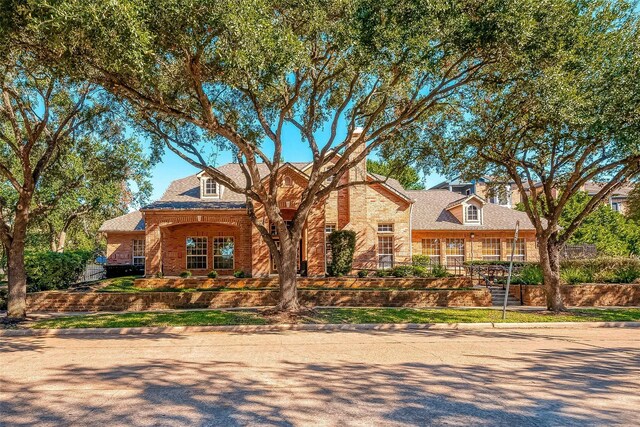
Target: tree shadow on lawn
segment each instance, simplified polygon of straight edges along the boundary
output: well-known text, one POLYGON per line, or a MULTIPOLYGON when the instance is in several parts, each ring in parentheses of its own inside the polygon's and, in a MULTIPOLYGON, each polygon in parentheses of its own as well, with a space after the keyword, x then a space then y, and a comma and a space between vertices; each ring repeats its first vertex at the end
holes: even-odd
POLYGON ((232 362, 216 360, 215 351, 199 362, 171 359, 162 359, 98 368, 69 364, 50 372, 48 377, 40 382, 11 382, 3 384, 5 391, 0 399, 0 411, 8 424, 22 426, 44 423, 56 424, 185 425, 314 425, 318 424, 411 425, 606 425, 635 423, 637 400, 639 366, 637 349, 620 347, 605 349, 597 348, 562 350, 545 350, 499 358, 503 364, 479 362, 475 364, 425 363, 379 364, 337 360, 329 363, 305 363, 282 360, 274 364, 232 362))

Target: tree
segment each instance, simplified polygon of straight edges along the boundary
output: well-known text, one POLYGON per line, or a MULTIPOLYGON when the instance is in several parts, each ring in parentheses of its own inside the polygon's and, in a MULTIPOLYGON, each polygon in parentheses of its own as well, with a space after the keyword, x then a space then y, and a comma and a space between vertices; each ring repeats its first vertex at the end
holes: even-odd
MULTIPOLYGON (((8 292, 8 317, 23 319, 26 315, 26 276, 24 262, 24 254, 28 228, 30 224, 34 197, 41 184, 56 163, 60 161, 66 148, 80 143, 102 128, 110 126, 108 121, 100 122, 100 118, 108 111, 100 101, 98 88, 90 84, 78 84, 55 75, 52 70, 44 68, 34 62, 30 56, 13 51, 8 53, 0 67, 0 174, 3 180, 0 186, 0 239, 5 250, 7 258, 8 292)), ((60 188, 62 194, 66 189, 60 188)))
POLYGON ((640 106, 640 35, 637 15, 632 4, 621 1, 556 1, 546 3, 544 14, 532 26, 528 44, 522 45, 521 54, 511 63, 500 63, 490 78, 470 91, 465 112, 440 140, 453 142, 444 156, 450 167, 511 178, 522 195, 524 209, 535 226, 548 308, 555 311, 564 310, 560 285, 560 249, 580 228, 583 223, 614 190, 636 178, 640 172, 640 118, 638 114, 640 106), (603 183, 601 190, 567 217, 573 198, 589 180, 603 183))
POLYGON ((27 15, 33 19, 22 33, 23 45, 43 58, 67 67, 68 71, 101 85, 128 102, 140 124, 158 144, 162 144, 233 191, 246 196, 248 215, 271 251, 278 271, 281 291, 278 310, 298 311, 296 276, 297 246, 311 207, 339 187, 340 178, 370 152, 383 144, 412 135, 421 120, 437 120, 447 102, 461 95, 461 89, 483 77, 484 69, 507 55, 527 21, 530 9, 500 1, 456 1, 438 5, 424 0, 331 2, 259 0, 253 2, 164 0, 159 2, 66 0, 41 8, 35 3, 27 15), (311 152, 313 158, 307 184, 290 226, 286 224, 275 199, 281 164, 284 132, 298 132, 301 147, 311 152), (206 161, 207 150, 216 144, 233 150, 247 182, 243 185, 229 179, 206 161), (264 214, 277 232, 279 247, 259 217, 264 214), (265 163, 270 177, 263 181, 257 164, 265 163))
POLYGON ((421 178, 415 168, 408 164, 395 161, 380 160, 378 161, 369 159, 367 162, 367 171, 386 177, 397 179, 404 188, 410 190, 421 190, 425 188, 421 178))
POLYGON ((108 130, 114 135, 104 135, 100 138, 88 138, 70 147, 66 147, 58 162, 52 165, 49 172, 43 179, 35 194, 33 216, 33 226, 30 231, 45 236, 51 251, 62 252, 67 245, 67 235, 71 236, 75 247, 90 250, 96 250, 100 244, 97 230, 104 220, 126 213, 130 206, 138 206, 145 201, 150 192, 149 173, 150 162, 138 140, 124 137, 121 129, 114 127, 108 130))

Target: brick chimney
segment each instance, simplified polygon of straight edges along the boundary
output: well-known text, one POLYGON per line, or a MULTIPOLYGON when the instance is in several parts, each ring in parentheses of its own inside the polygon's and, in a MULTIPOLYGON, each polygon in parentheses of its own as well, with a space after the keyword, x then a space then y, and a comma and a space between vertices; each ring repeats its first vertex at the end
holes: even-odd
MULTIPOLYGON (((366 163, 366 158, 361 159, 354 167, 349 170, 349 181, 352 182, 357 181, 361 181, 365 180, 367 172, 366 163)), ((350 156, 350 160, 354 158, 361 154, 365 149, 366 145, 364 139, 360 141, 357 141, 362 134, 363 130, 362 128, 355 128, 351 138, 352 144, 357 144, 357 146, 350 156)))

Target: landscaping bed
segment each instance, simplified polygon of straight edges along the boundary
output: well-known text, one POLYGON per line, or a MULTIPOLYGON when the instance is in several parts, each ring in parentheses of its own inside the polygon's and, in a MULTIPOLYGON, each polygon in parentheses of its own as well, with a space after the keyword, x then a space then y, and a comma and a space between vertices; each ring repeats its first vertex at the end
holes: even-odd
MULTIPOLYGON (((617 321, 640 321, 640 309, 611 310, 587 309, 574 310, 558 315, 545 312, 524 312, 508 311, 506 320, 502 320, 500 310, 476 309, 421 309, 399 308, 332 308, 328 309, 318 309, 294 319, 288 318, 287 322, 307 324, 344 324, 409 323, 499 323, 617 321)), ((261 325, 279 323, 279 318, 262 314, 256 311, 240 310, 228 311, 208 310, 206 311, 188 311, 168 313, 148 312, 144 313, 100 314, 62 317, 34 322, 30 327, 38 329, 43 328, 98 328, 164 326, 252 325, 261 325)))

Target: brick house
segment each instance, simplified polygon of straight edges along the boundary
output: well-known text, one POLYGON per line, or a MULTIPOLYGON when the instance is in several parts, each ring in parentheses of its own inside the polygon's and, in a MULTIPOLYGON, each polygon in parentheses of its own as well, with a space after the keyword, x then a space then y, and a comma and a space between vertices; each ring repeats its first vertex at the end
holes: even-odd
MULTIPOLYGON (((470 259, 498 260, 507 258, 507 246, 512 238, 516 221, 520 221, 521 232, 516 254, 520 260, 537 260, 534 229, 526 214, 488 202, 476 195, 463 196, 448 190, 407 191, 394 179, 379 182, 385 178, 366 172, 366 162, 362 161, 340 179, 353 182, 370 182, 336 190, 314 206, 309 216, 300 244, 298 264, 302 273, 311 276, 324 276, 329 252, 326 238, 330 232, 340 229, 354 230, 357 236, 354 269, 378 269, 411 262, 412 256, 418 254, 428 255, 433 261, 450 267, 470 259)), ((247 215, 244 197, 225 188, 203 172, 172 182, 161 198, 137 211, 106 221, 99 230, 107 237, 107 264, 144 264, 147 277, 156 275, 175 276, 186 270, 197 276, 202 276, 213 270, 224 276, 240 270, 255 277, 276 274, 268 248, 247 215)), ((311 164, 304 163, 286 163, 282 167, 278 193, 278 202, 284 215, 293 216, 311 164)), ((231 163, 218 167, 220 171, 241 185, 245 182, 239 166, 231 163)), ((258 207, 257 214, 267 224, 266 216, 258 207)), ((265 166, 261 172, 265 177, 269 171, 265 166)))

